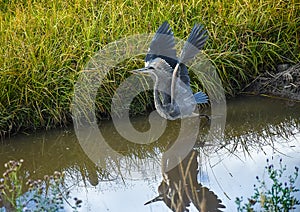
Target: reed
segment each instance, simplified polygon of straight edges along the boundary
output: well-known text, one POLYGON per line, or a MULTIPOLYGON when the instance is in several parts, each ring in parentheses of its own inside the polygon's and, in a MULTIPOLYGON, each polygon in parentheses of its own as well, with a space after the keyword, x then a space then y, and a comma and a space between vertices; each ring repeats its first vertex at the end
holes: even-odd
MULTIPOLYGON (((94 1, 90 0, 48 1, 43 0, 19 1, 11 1, 1 0, 0 5, 0 130, 2 135, 9 133, 40 128, 48 128, 67 124, 71 122, 70 105, 72 100, 73 88, 79 73, 92 55, 108 43, 119 39, 125 36, 143 33, 153 33, 164 20, 169 21, 177 37, 185 39, 188 35, 194 23, 203 23, 208 30, 210 38, 204 48, 204 53, 216 67, 227 95, 236 95, 252 78, 267 70, 274 69, 278 63, 295 63, 300 61, 300 34, 300 6, 298 1, 269 0, 263 1, 256 0, 214 1, 209 0, 191 1, 185 0, 175 1, 146 1, 132 0, 94 1)), ((100 89, 97 104, 100 114, 105 114, 109 113, 111 98, 116 87, 128 76, 127 70, 133 67, 132 63, 127 63, 109 76, 111 77, 100 89)), ((145 103, 149 104, 151 97, 146 94, 137 99, 133 108, 133 113, 140 112, 145 109, 145 103)), ((202 87, 199 82, 195 79, 192 83, 194 88, 202 87)))

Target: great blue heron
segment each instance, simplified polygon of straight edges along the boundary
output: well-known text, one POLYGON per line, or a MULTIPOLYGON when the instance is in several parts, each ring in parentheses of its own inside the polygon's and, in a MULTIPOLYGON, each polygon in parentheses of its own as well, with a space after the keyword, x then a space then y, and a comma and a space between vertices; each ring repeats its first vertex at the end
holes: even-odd
POLYGON ((133 71, 136 73, 148 73, 153 77, 155 82, 154 87, 154 102, 158 113, 164 118, 171 120, 188 117, 195 115, 198 115, 193 113, 197 104, 206 103, 208 102, 208 98, 206 94, 201 91, 193 94, 190 85, 190 79, 187 67, 185 63, 192 59, 201 50, 204 45, 206 40, 208 37, 205 35, 207 31, 203 29, 202 25, 195 24, 189 37, 185 44, 178 59, 176 56, 175 43, 174 36, 169 24, 165 21, 158 29, 150 45, 150 47, 145 59, 145 68, 140 69, 133 71))

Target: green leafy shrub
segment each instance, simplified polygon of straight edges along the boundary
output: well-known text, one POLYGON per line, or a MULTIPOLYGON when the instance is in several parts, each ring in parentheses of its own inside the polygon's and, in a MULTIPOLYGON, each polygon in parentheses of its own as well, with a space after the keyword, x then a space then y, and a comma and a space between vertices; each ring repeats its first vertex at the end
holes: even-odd
POLYGON ((300 205, 300 201, 297 197, 297 194, 299 198, 299 189, 295 185, 298 174, 299 168, 295 167, 294 173, 286 178, 284 174, 287 169, 285 165, 282 164, 282 159, 280 159, 278 168, 275 168, 273 164, 269 164, 269 160, 267 160, 267 165, 265 169, 268 175, 271 187, 268 189, 268 184, 266 180, 261 179, 257 176, 256 178, 259 184, 258 186, 254 185, 254 194, 249 198, 247 203, 242 204, 243 200, 243 197, 237 198, 235 202, 238 206, 237 208, 239 212, 245 211, 250 212, 254 211, 279 212, 283 211, 286 212, 293 210, 298 205, 300 205))
POLYGON ((43 180, 39 179, 35 180, 28 179, 24 185, 26 179, 20 176, 20 169, 22 165, 23 161, 22 159, 19 161, 10 161, 4 165, 7 170, 3 174, 3 178, 0 178, 0 202, 3 206, 0 211, 37 211, 35 212, 44 211, 59 211, 64 209, 64 201, 68 203, 74 211, 77 211, 77 208, 81 207, 81 201, 74 197, 75 203, 74 207, 67 201, 70 197, 69 192, 63 189, 64 173, 59 172, 55 171, 53 175, 45 175, 43 180))

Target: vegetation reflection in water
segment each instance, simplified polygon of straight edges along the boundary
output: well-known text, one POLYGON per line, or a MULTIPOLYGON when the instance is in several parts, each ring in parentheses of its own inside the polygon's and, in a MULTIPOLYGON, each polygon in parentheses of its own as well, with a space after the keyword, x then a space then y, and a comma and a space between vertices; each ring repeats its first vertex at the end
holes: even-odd
MULTIPOLYGON (((180 122, 168 122, 168 126, 166 131, 159 140, 148 145, 140 145, 127 142, 115 130, 111 122, 101 121, 99 128, 111 147, 123 156, 119 158, 102 158, 97 166, 89 159, 81 148, 72 129, 64 131, 54 131, 28 136, 22 135, 3 141, 0 151, 0 160, 3 164, 10 160, 17 160, 24 158, 23 170, 22 174, 33 179, 42 179, 44 175, 50 175, 56 170, 65 173, 65 182, 69 188, 77 188, 95 186, 101 190, 102 182, 109 182, 120 187, 124 186, 128 180, 142 178, 158 182, 158 200, 162 200, 171 208, 185 208, 191 201, 199 210, 206 205, 201 204, 204 196, 208 198, 207 203, 211 206, 222 209, 224 199, 218 198, 219 194, 198 183, 199 179, 203 179, 204 170, 202 166, 211 166, 207 161, 211 158, 217 157, 224 158, 228 155, 236 155, 240 158, 239 153, 251 156, 253 150, 264 150, 265 147, 274 146, 278 140, 287 142, 295 135, 299 134, 300 114, 300 104, 278 100, 253 97, 249 98, 239 98, 229 101, 226 127, 224 140, 218 145, 211 146, 210 143, 202 143, 202 138, 208 130, 208 125, 203 123, 200 130, 199 139, 194 149, 189 154, 190 158, 185 160, 176 168, 167 173, 160 173, 159 165, 162 155, 176 137, 180 126, 180 122), (170 184, 170 180, 176 183, 170 184)), ((133 124, 139 130, 144 131, 148 129, 147 116, 131 120, 133 124)), ((5 171, 3 165, 0 165, 0 174, 5 171)), ((142 205, 152 198, 148 195, 150 197, 147 201, 137 203, 142 205)), ((235 197, 229 197, 233 202, 235 197)), ((273 150, 280 152, 280 148, 273 150)), ((145 210, 150 207, 146 205, 145 210)))

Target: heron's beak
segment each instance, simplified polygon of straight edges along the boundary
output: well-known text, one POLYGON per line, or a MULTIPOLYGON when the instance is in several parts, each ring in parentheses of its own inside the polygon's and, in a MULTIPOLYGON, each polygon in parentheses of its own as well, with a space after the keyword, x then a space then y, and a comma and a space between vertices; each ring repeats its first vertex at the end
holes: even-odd
POLYGON ((144 205, 145 205, 155 202, 164 200, 163 199, 163 195, 160 195, 151 200, 145 203, 144 205))
POLYGON ((130 72, 134 74, 140 74, 149 76, 149 75, 152 71, 152 70, 146 67, 145 68, 137 69, 129 71, 130 72))

